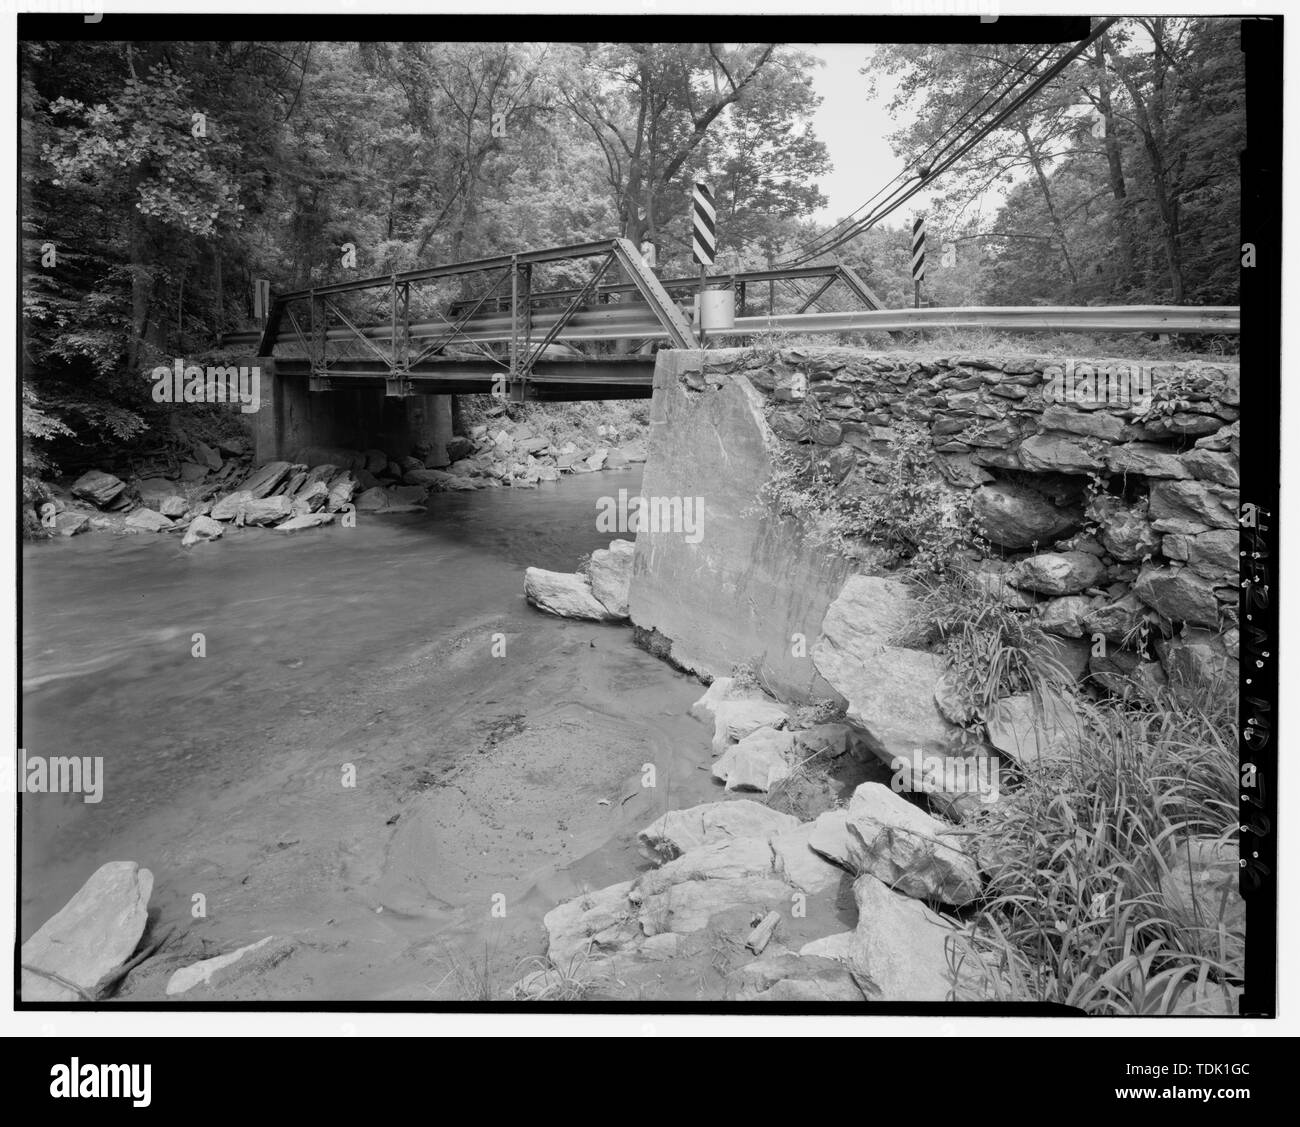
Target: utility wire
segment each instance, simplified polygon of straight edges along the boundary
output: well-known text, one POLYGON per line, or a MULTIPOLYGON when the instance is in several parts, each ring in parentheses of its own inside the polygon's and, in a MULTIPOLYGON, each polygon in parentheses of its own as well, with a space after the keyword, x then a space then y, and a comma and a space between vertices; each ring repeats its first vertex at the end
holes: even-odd
MULTIPOLYGON (((1117 21, 1118 17, 1111 17, 1104 20, 1083 40, 1073 46, 1045 72, 1035 78, 1028 88, 987 122, 974 130, 973 134, 950 156, 938 160, 922 173, 914 174, 911 179, 917 182, 910 186, 904 185, 893 191, 883 204, 850 226, 827 245, 809 253, 805 250, 796 257, 780 264, 790 266, 797 266, 839 247, 876 224, 929 184, 936 176, 949 169, 986 136, 1000 125, 1042 89, 1117 21)), ((998 100, 1006 96, 1012 86, 998 100)), ((951 148, 951 142, 944 150, 951 148)))
MULTIPOLYGON (((1027 72, 1022 67, 1034 48, 1028 50, 1012 63, 1006 65, 1003 74, 982 94, 963 111, 939 136, 932 140, 915 162, 921 169, 927 169, 934 158, 934 152, 961 123, 997 90, 998 86, 1010 79, 1007 89, 987 105, 978 111, 977 118, 992 111, 1003 98, 1020 83, 1032 77, 1032 72, 1053 49, 1049 46, 1027 72)), ((896 183, 916 175, 905 168, 848 216, 843 218, 802 246, 786 255, 797 256, 801 262, 822 252, 818 244, 829 243, 838 229, 852 223, 855 218, 896 183)), ((961 131, 976 127, 973 122, 961 131)))

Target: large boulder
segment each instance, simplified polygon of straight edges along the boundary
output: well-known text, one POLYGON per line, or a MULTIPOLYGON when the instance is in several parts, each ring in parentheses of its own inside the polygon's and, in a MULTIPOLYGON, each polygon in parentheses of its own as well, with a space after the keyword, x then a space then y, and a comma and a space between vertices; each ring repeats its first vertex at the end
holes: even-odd
POLYGON ((76 480, 71 487, 71 496, 89 501, 99 507, 103 508, 118 498, 125 488, 125 483, 113 475, 102 471, 91 470, 76 480))
POLYGON ((525 572, 525 595, 528 601, 542 610, 561 617, 613 622, 619 618, 593 595, 590 583, 586 576, 570 573, 561 573, 530 567, 525 572))
MULTIPOLYGON (((131 957, 144 931, 153 883, 152 873, 133 862, 110 862, 98 868, 69 902, 22 945, 19 962, 69 981, 90 994, 100 980, 131 957)), ((21 997, 24 1002, 82 1002, 80 993, 51 979, 24 969, 21 976, 21 997)))
POLYGON ((1052 541, 1078 525, 1078 517, 1056 506, 1040 493, 1028 488, 1006 483, 996 483, 978 487, 972 494, 972 508, 975 519, 985 536, 994 543, 1004 548, 1023 548, 1052 541))
POLYGON ((647 859, 657 862, 670 861, 699 846, 746 837, 770 837, 799 826, 798 819, 791 815, 779 812, 761 803, 746 799, 703 804, 687 809, 668 812, 637 834, 638 849, 647 859))
POLYGON ((897 579, 858 575, 850 577, 825 615, 821 636, 812 650, 813 663, 827 682, 848 700, 847 719, 862 731, 869 750, 888 764, 898 755, 910 756, 915 749, 944 744, 958 731, 940 713, 934 701, 934 689, 944 671, 944 660, 937 655, 889 644, 915 616, 915 603, 906 585, 897 579))
POLYGON ((857 787, 846 809, 826 812, 818 817, 809 838, 809 847, 856 874, 870 873, 905 895, 961 906, 980 895, 980 881, 975 864, 962 847, 962 838, 949 833, 950 826, 932 817, 884 785, 870 781, 857 787))
POLYGON ((1026 558, 1014 567, 1008 581, 1019 588, 1050 595, 1072 595, 1094 585, 1102 576, 1104 569, 1101 563, 1094 555, 1080 551, 1042 553, 1026 558))
POLYGON ((591 556, 589 574, 592 593, 613 615, 625 619, 629 613, 628 601, 632 574, 632 566, 636 543, 628 540, 616 539, 610 543, 609 548, 594 551, 591 556))
POLYGON ((958 935, 952 925, 919 901, 893 892, 876 877, 866 873, 856 880, 852 889, 859 914, 848 965, 856 982, 871 1001, 951 1001, 957 980, 950 965, 948 941, 958 935))

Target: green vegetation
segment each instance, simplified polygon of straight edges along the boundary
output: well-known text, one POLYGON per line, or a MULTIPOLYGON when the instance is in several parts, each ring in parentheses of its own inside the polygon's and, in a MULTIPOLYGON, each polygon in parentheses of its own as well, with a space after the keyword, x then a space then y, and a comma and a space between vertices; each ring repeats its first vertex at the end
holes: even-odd
POLYGON ((928 430, 916 423, 902 419, 893 425, 894 439, 888 443, 888 449, 867 468, 854 470, 841 482, 839 471, 820 456, 825 452, 814 447, 783 445, 774 455, 775 468, 760 492, 761 501, 781 515, 801 519, 814 541, 844 548, 856 542, 873 545, 895 564, 905 564, 915 571, 940 573, 948 569, 977 541, 965 492, 950 489, 933 470, 932 441, 928 430))
POLYGON ((979 983, 971 995, 1064 1003, 1092 1014, 1130 1015, 1165 1014, 1200 1003, 1207 1012, 1235 1013, 1229 997, 1244 973, 1240 920, 1230 921, 1226 900, 1212 896, 1190 903, 1174 892, 1168 873, 1186 856, 1191 839, 1233 843, 1237 824, 1237 757, 1230 688, 1222 685, 1217 693, 1199 695, 1197 704, 1165 700, 1143 703, 1114 701, 1081 706, 1087 737, 1068 763, 1027 773, 1005 808, 978 822, 975 843, 986 877, 986 894, 958 946, 961 969, 979 983))

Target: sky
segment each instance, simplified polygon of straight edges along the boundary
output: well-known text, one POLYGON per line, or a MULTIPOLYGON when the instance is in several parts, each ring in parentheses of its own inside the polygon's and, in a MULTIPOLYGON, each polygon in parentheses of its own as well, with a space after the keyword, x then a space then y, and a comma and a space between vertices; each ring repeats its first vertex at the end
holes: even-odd
POLYGON ((859 73, 872 52, 872 44, 801 44, 797 46, 825 61, 825 66, 812 71, 814 89, 824 99, 813 117, 814 133, 826 144, 834 169, 819 185, 829 204, 814 217, 821 221, 833 221, 856 209, 902 168, 902 161, 894 156, 886 138, 900 126, 890 118, 886 108, 897 82, 892 76, 884 75, 879 78, 879 93, 875 99, 868 99, 868 76, 859 73))
MULTIPOLYGON (((871 58, 874 44, 797 44, 800 49, 823 59, 825 65, 812 71, 813 87, 824 100, 813 116, 815 135, 826 144, 834 170, 819 183, 829 203, 813 217, 820 222, 831 223, 852 212, 886 185, 903 167, 903 162, 893 154, 887 136, 916 118, 905 108, 894 119, 887 109, 900 80, 899 75, 877 74, 877 95, 868 97, 868 76, 858 72, 871 58)), ((923 191, 916 194, 883 221, 889 226, 910 225, 915 212, 923 211, 931 193, 923 191)), ((995 211, 1000 199, 996 190, 981 202, 979 210, 995 211)))

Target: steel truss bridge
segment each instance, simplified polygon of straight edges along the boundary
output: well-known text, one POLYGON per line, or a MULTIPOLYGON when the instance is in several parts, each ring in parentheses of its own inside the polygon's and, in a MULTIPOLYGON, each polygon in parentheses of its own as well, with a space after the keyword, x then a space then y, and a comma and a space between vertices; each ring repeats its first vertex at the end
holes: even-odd
POLYGON ((256 346, 258 357, 273 359, 275 373, 308 377, 310 391, 325 392, 350 386, 383 384, 387 396, 499 392, 515 400, 592 400, 650 396, 656 347, 697 348, 704 342, 688 311, 703 286, 734 290, 737 316, 725 339, 775 331, 806 333, 878 330, 891 332, 943 327, 1004 328, 1023 331, 1114 331, 1238 333, 1237 307, 982 307, 966 309, 886 310, 854 271, 839 264, 778 268, 696 278, 659 279, 628 240, 616 238, 334 283, 278 295, 272 302, 263 332, 227 334, 221 343, 228 347, 256 346), (812 312, 834 288, 854 309, 812 312), (777 289, 793 295, 794 312, 776 313, 777 289))

